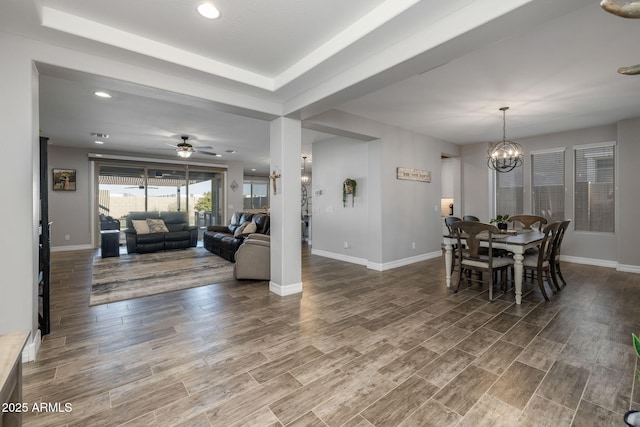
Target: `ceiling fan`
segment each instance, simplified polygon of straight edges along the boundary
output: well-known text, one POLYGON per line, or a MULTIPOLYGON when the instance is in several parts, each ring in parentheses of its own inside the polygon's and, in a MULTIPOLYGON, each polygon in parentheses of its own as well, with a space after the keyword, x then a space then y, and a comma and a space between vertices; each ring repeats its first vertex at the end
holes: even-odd
MULTIPOLYGON (((130 186, 124 188, 126 189, 138 189, 142 190, 146 188, 145 187, 143 184, 141 184, 137 186, 130 186)), ((156 187, 148 186, 147 189, 158 189, 158 187, 156 187)))
MULTIPOLYGON (((603 9, 610 13, 624 18, 639 19, 640 17, 640 1, 630 1, 608 0, 602 0, 600 4, 603 9)), ((618 68, 618 73, 626 75, 636 75, 640 74, 640 64, 628 66, 618 68)))
POLYGON ((179 157, 186 158, 190 157, 193 153, 197 151, 204 154, 211 155, 217 157, 223 157, 219 154, 205 151, 202 150, 206 149, 214 149, 210 146, 206 146, 198 147, 198 150, 195 149, 192 144, 188 142, 189 137, 185 135, 181 135, 182 142, 176 145, 168 144, 167 145, 174 147, 176 150, 179 157))

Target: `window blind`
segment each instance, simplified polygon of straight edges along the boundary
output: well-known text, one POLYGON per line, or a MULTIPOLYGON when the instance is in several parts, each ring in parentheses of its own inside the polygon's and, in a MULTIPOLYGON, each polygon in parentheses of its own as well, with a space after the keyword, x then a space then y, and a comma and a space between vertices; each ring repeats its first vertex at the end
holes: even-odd
POLYGON ((609 232, 613 233, 615 229, 615 146, 610 144, 605 146, 591 146, 582 148, 578 147, 574 148, 575 156, 575 229, 580 231, 609 232))
POLYGON ((496 173, 495 185, 496 203, 496 215, 502 215, 506 214, 511 215, 521 214, 523 211, 523 167, 518 167, 511 171, 506 173, 496 173))
POLYGON ((564 151, 559 151, 535 153, 531 153, 532 175, 532 213, 547 218, 550 222, 557 221, 561 221, 565 219, 565 184, 564 180, 565 166, 565 160, 564 151))

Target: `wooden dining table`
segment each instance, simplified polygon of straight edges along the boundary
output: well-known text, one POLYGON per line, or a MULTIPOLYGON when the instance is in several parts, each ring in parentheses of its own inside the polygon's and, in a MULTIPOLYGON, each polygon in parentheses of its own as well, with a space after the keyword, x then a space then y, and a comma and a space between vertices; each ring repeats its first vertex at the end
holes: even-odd
MULTIPOLYGON (((515 234, 491 234, 492 246, 495 249, 504 249, 513 253, 514 265, 514 274, 515 300, 516 304, 521 304, 522 298, 522 287, 524 270, 523 265, 524 253, 527 249, 535 247, 539 245, 543 239, 544 233, 537 230, 514 230, 515 234)), ((453 247, 458 243, 456 235, 443 235, 443 242, 445 249, 446 281, 447 288, 451 288, 451 269, 453 261, 453 247)), ((488 241, 489 237, 486 239, 481 239, 481 246, 488 246, 488 241)))

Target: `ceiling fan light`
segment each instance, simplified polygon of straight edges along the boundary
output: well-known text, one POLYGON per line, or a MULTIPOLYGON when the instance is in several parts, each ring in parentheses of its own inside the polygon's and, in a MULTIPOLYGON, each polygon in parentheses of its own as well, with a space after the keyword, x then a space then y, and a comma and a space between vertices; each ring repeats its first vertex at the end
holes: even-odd
POLYGON ((213 4, 209 3, 203 3, 199 5, 198 4, 197 9, 198 13, 202 16, 208 19, 216 19, 220 17, 220 12, 213 4))
POLYGON ((107 92, 103 91, 102 91, 94 91, 94 95, 101 98, 105 98, 108 99, 113 97, 107 92))
POLYGON ((192 152, 193 151, 183 150, 177 150, 178 156, 182 158, 188 158, 191 156, 192 152))

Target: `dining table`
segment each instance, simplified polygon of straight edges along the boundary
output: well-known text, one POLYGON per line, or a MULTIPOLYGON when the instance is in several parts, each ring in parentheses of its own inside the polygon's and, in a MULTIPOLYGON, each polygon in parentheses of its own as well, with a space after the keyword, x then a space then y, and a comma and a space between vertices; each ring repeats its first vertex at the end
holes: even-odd
MULTIPOLYGON (((522 298, 522 289, 524 270, 523 266, 524 254, 527 249, 533 248, 539 246, 544 237, 544 232, 534 229, 530 230, 507 230, 506 232, 497 234, 494 233, 481 240, 481 246, 487 246, 490 238, 493 249, 503 249, 508 251, 513 254, 514 264, 514 277, 515 299, 516 304, 521 304, 522 298)), ((451 288, 451 269, 453 261, 453 246, 458 244, 457 236, 454 234, 443 235, 443 242, 445 250, 446 282, 447 287, 451 288)))

